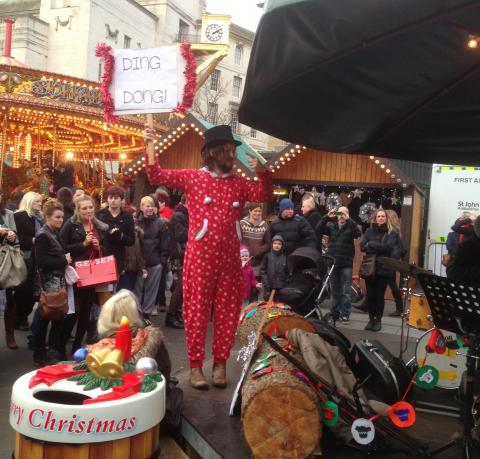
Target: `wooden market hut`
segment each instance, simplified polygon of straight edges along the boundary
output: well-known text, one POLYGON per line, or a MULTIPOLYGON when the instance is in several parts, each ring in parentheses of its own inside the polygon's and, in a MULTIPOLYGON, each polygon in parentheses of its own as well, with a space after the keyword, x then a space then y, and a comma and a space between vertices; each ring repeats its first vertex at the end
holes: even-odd
MULTIPOLYGON (((203 132, 214 125, 189 113, 185 118, 177 118, 170 124, 169 129, 161 134, 155 145, 157 159, 163 168, 179 169, 202 168, 200 152, 204 142, 203 132)), ((257 152, 239 136, 233 135, 236 139, 242 142, 241 146, 237 147, 237 159, 235 163, 235 171, 248 179, 257 180, 248 163, 249 156, 256 156, 262 163, 266 163, 265 158, 257 152)), ((136 176, 136 182, 134 204, 138 204, 139 200, 148 192, 148 185, 144 168, 144 158, 139 158, 128 164, 124 173, 136 176)))
MULTIPOLYGON (((357 188, 370 188, 374 187, 396 189, 401 197, 400 209, 402 237, 408 251, 408 258, 410 262, 418 264, 422 259, 422 231, 424 216, 425 195, 410 176, 390 160, 378 157, 352 154, 344 154, 321 151, 294 144, 290 144, 269 158, 268 165, 274 174, 274 183, 283 187, 291 185, 333 186, 357 188)), ((357 265, 359 262, 359 251, 357 251, 357 265)))

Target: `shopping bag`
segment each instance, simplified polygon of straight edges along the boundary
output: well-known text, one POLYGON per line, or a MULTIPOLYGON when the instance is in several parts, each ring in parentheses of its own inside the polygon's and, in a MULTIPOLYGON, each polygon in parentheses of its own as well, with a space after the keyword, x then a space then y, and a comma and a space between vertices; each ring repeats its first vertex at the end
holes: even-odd
POLYGON ((103 257, 75 262, 74 266, 78 276, 77 287, 89 287, 111 282, 116 283, 118 280, 118 276, 115 257, 112 255, 103 257))

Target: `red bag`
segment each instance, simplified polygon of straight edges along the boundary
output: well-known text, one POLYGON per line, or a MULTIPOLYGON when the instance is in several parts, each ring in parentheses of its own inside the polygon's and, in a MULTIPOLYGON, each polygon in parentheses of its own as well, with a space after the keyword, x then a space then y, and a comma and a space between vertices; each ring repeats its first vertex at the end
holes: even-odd
POLYGON ((89 287, 105 283, 116 283, 118 280, 118 276, 115 257, 112 255, 103 257, 75 262, 75 269, 77 272, 79 278, 77 282, 77 287, 89 287))

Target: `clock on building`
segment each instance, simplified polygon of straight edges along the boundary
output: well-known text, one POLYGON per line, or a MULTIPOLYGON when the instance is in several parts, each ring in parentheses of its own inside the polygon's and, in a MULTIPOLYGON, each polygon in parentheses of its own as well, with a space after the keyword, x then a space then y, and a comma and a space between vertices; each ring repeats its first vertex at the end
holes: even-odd
POLYGON ((226 15, 220 15, 206 14, 202 16, 201 39, 201 43, 221 45, 228 45, 229 39, 229 30, 231 17, 226 15))
POLYGON ((223 33, 223 29, 222 25, 213 23, 209 24, 205 30, 205 35, 208 40, 214 42, 221 40, 223 33))

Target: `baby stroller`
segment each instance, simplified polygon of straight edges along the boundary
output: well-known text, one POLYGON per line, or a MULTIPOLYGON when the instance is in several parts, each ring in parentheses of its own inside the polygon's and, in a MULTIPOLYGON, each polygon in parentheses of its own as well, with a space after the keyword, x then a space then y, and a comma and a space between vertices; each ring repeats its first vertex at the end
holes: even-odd
POLYGON ((320 305, 328 286, 330 276, 334 267, 334 259, 329 256, 321 254, 317 249, 309 247, 300 247, 290 254, 287 258, 287 266, 289 274, 289 278, 287 286, 277 291, 275 295, 275 301, 283 302, 291 306, 294 311, 307 317, 316 312, 320 320, 324 319, 320 309, 320 305), (332 264, 327 270, 327 260, 331 260, 332 264))

